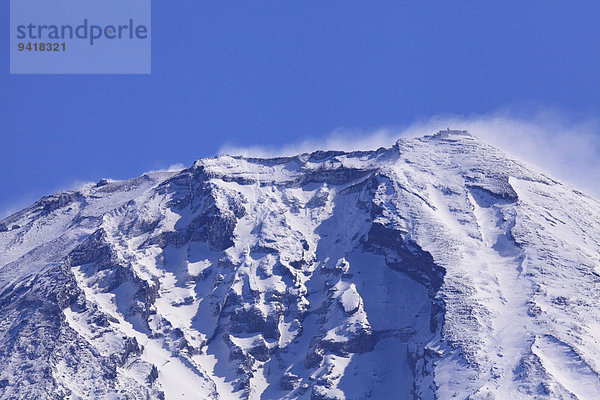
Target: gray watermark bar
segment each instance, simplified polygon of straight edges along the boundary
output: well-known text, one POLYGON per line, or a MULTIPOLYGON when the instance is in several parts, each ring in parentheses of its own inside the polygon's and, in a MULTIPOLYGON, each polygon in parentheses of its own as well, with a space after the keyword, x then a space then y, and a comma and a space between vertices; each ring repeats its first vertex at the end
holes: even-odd
POLYGON ((10 73, 15 74, 149 74, 151 70, 151 0, 10 0, 10 73))

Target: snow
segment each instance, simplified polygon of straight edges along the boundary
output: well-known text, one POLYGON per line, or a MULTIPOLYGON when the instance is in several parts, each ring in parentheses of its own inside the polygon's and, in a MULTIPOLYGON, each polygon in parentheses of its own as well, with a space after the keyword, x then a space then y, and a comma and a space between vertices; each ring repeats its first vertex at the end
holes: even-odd
MULTIPOLYGON (((600 202, 515 160, 463 131, 444 131, 435 135, 399 141, 394 147, 371 152, 321 152, 277 159, 257 159, 229 156, 199 160, 188 170, 152 173, 127 181, 114 181, 47 198, 1 222, 12 228, 0 233, 0 338, 5 352, 0 357, 0 382, 8 382, 5 398, 27 392, 17 383, 28 376, 43 393, 71 391, 72 396, 145 397, 222 399, 489 398, 567 398, 594 399, 600 397, 600 315, 597 305, 600 287, 600 202), (41 369, 48 363, 51 378, 32 376, 22 352, 33 355, 43 346, 18 328, 25 324, 34 304, 51 305, 61 312, 54 339, 61 355, 37 359, 41 369), (71 347, 55 338, 69 334, 85 345, 71 347), (116 375, 98 373, 115 364, 116 375), (88 243, 95 231, 103 233, 96 242, 88 243), (78 264, 72 251, 83 248, 78 264)), ((50 326, 47 315, 38 321, 40 327, 50 326)))
POLYGON ((540 336, 535 338, 532 348, 533 352, 540 360, 545 369, 566 389, 580 399, 595 399, 600 397, 600 380, 597 373, 589 367, 570 346, 557 340, 550 336, 540 336))

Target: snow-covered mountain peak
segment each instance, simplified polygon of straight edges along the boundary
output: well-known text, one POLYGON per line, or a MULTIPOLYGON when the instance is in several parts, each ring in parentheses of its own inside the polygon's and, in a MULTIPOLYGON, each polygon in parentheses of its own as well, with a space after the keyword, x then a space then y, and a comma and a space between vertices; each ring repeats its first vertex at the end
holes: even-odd
POLYGON ((104 180, 78 190, 45 197, 30 207, 0 222, 0 398, 404 399, 489 398, 599 398, 600 316, 596 306, 600 291, 600 203, 518 161, 464 131, 445 130, 429 136, 400 140, 391 148, 354 152, 326 151, 269 159, 229 156, 201 159, 182 171, 153 172, 125 181, 104 180))
POLYGON ((463 138, 473 138, 473 136, 466 130, 452 130, 449 128, 445 129, 447 130, 441 130, 436 133, 433 137, 438 138, 452 138, 456 139, 463 138))

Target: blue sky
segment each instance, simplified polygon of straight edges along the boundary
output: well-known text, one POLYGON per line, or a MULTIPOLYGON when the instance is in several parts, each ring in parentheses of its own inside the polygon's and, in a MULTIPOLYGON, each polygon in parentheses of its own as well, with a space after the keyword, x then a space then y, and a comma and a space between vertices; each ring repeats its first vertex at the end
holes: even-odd
MULTIPOLYGON (((103 177, 122 179, 178 163, 189 164, 197 158, 214 155, 224 146, 279 146, 304 140, 317 140, 335 130, 366 130, 407 126, 420 119, 441 114, 473 116, 489 114, 506 107, 517 110, 539 107, 554 109, 576 121, 600 116, 600 3, 544 1, 424 1, 404 2, 370 1, 308 1, 298 2, 244 1, 154 0, 152 12, 152 74, 147 76, 105 75, 80 76, 10 75, 7 55, 0 67, 0 183, 0 214, 26 205, 43 195, 71 186, 78 181, 96 181, 103 177)), ((0 52, 8 55, 8 31, 0 30, 0 52)), ((0 11, 0 24, 9 26, 9 10, 7 1, 0 11)))

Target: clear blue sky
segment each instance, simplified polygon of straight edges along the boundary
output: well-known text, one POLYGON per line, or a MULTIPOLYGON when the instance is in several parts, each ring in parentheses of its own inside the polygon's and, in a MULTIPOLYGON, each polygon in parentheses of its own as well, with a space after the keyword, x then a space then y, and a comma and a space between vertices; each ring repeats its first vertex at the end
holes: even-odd
MULTIPOLYGON (((153 0, 152 74, 148 76, 13 76, 9 75, 8 29, 0 30, 0 52, 6 56, 0 70, 0 183, 0 211, 29 202, 78 181, 95 181, 103 177, 125 178, 180 162, 187 164, 200 157, 214 155, 225 142, 238 145, 275 145, 319 137, 339 127, 369 129, 383 126, 408 124, 416 118, 443 113, 486 113, 507 105, 529 102, 581 115, 600 115, 600 2, 516 1, 360 1, 247 1, 153 0)), ((0 25, 9 26, 9 1, 0 10, 0 25)))

